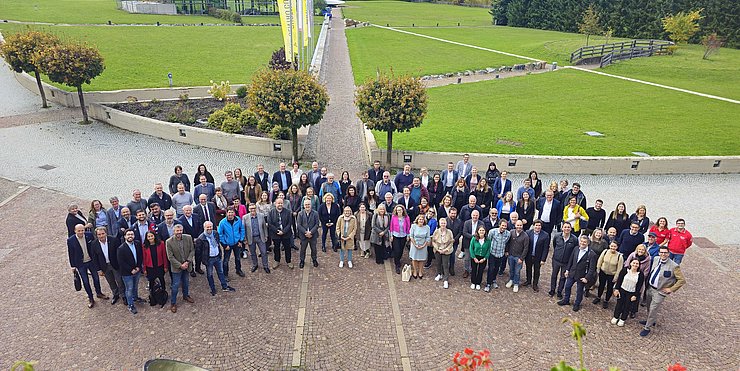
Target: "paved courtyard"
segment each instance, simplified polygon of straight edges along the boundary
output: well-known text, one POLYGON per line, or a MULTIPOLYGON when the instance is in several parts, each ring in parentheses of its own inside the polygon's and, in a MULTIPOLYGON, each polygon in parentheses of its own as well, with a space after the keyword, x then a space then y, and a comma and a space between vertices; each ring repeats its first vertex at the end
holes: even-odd
MULTIPOLYGON (((58 108, 40 111, 35 95, 17 97, 18 88, 4 66, 0 67, 0 215, 0 267, 5 285, 0 296, 0 369, 8 369, 15 360, 37 360, 40 370, 105 369, 139 369, 146 360, 159 357, 183 360, 210 369, 284 370, 296 367, 312 370, 441 370, 450 365, 451 355, 467 346, 490 349, 496 370, 544 370, 563 359, 575 365, 579 357, 568 327, 560 323, 564 316, 579 320, 587 327, 584 355, 587 367, 602 370, 613 364, 625 370, 659 370, 677 361, 694 370, 740 370, 739 348, 740 316, 736 306, 740 277, 738 253, 740 230, 727 224, 737 218, 739 175, 623 176, 567 176, 571 181, 579 181, 590 202, 601 197, 609 208, 624 200, 631 212, 640 202, 647 205, 649 217, 685 218, 692 233, 718 244, 718 248, 691 247, 682 266, 688 283, 664 304, 657 329, 647 338, 638 337, 639 325, 631 319, 623 329, 609 324, 612 312, 586 301, 580 313, 558 305, 543 291, 536 293, 527 288, 516 294, 503 288, 488 294, 469 290, 469 281, 459 275, 451 279, 448 291, 433 280, 434 270, 427 271, 422 281, 402 282, 389 265, 377 266, 372 259, 355 258, 355 269, 337 268, 338 253, 319 253, 320 267, 289 270, 284 265, 269 275, 260 270, 243 278, 233 275, 231 283, 238 291, 210 296, 205 278, 200 275, 190 283, 195 304, 182 303, 175 315, 166 308, 139 306, 139 315, 133 316, 122 306, 99 301, 94 309, 87 309, 84 294, 74 291, 66 252, 64 219, 69 202, 79 202, 85 210, 91 199, 105 200, 116 194, 127 202, 134 187, 149 195, 154 181, 166 182, 174 166, 181 163, 189 174, 203 161, 220 183, 224 170, 239 167, 250 174, 259 162, 273 172, 280 160, 184 145, 124 131, 99 123, 80 127, 77 111, 58 108)), ((551 268, 546 263, 540 283, 545 287, 551 268)), ((560 174, 541 174, 543 180, 560 179, 560 174)), ((146 297, 145 284, 141 284, 139 296, 146 297)), ((333 156, 335 166, 346 163, 333 156)), ((513 181, 519 182, 524 175, 516 174, 513 181)), ((103 292, 111 294, 103 279, 103 292)), ((643 307, 637 319, 645 318, 643 307)))

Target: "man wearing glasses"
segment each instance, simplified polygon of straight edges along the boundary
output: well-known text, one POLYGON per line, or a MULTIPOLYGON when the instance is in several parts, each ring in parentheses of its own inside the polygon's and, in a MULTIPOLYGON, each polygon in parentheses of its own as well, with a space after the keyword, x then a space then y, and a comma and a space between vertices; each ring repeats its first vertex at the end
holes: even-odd
POLYGON ((677 264, 681 264, 683 258, 686 251, 693 243, 693 237, 691 233, 685 229, 685 219, 678 219, 676 222, 676 227, 672 228, 668 237, 669 241, 667 246, 669 250, 670 259, 674 261, 677 264))
POLYGON ((674 261, 670 259, 670 253, 668 248, 664 246, 659 249, 659 256, 653 258, 650 273, 647 279, 648 288, 646 305, 648 308, 648 315, 646 320, 640 322, 644 327, 640 333, 640 336, 645 337, 651 332, 651 327, 655 325, 658 311, 662 304, 665 298, 677 290, 685 284, 685 279, 678 264, 674 261))

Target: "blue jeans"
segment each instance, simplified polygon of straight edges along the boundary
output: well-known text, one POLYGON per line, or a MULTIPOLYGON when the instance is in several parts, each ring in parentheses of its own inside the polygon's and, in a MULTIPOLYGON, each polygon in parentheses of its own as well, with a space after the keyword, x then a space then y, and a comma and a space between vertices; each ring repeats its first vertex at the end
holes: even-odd
POLYGON ((228 245, 229 249, 228 250, 224 248, 223 269, 224 276, 228 276, 229 270, 229 261, 233 251, 233 255, 234 253, 235 267, 237 272, 242 272, 241 265, 241 249, 238 244, 233 245, 228 245))
POLYGON ((90 262, 84 263, 77 268, 79 274, 85 290, 88 296, 88 299, 93 299, 93 293, 90 284, 88 273, 92 276, 93 283, 95 290, 96 294, 102 294, 98 272, 93 269, 93 265, 92 261, 88 261, 90 262))
POLYGON ((514 285, 520 285, 520 272, 523 264, 519 262, 520 257, 512 256, 510 255, 508 258, 510 280, 512 280, 514 285))
POLYGON ((569 303, 571 294, 572 287, 575 282, 576 286, 576 298, 573 306, 580 306, 582 301, 586 283, 585 285, 580 279, 577 280, 571 277, 567 277, 565 285, 565 290, 563 300, 569 303))
POLYGON ((504 256, 500 257, 495 257, 490 254, 488 264, 488 270, 487 274, 486 285, 491 286, 496 280, 497 274, 501 266, 506 259, 504 256))
POLYGON ((124 282, 126 299, 129 307, 134 307, 134 301, 138 296, 138 284, 140 276, 139 271, 134 275, 121 276, 124 282))
POLYGON ((678 254, 670 253, 669 256, 669 258, 675 262, 675 263, 680 265, 682 260, 684 256, 684 254, 678 254))
POLYGON ((189 280, 190 276, 188 271, 185 270, 178 273, 173 272, 172 281, 172 291, 170 299, 171 299, 171 304, 174 305, 176 304, 177 293, 178 293, 181 284, 182 282, 182 287, 183 297, 189 296, 189 280))
POLYGON ((340 257, 340 261, 344 261, 344 260, 345 250, 346 252, 348 261, 352 261, 352 258, 353 250, 349 249, 349 250, 340 249, 339 252, 340 257))
POLYGON ((208 282, 211 292, 215 291, 215 284, 214 279, 212 274, 215 267, 222 288, 226 288, 228 286, 226 280, 223 270, 223 265, 220 256, 215 257, 209 257, 206 264, 207 278, 208 282))

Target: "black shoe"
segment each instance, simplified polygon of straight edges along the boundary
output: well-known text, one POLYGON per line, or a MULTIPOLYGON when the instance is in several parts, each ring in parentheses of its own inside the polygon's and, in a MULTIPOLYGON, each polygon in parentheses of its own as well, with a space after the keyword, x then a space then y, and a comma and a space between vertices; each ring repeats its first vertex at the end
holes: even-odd
POLYGON ((317 260, 313 260, 313 267, 318 267, 319 265, 318 261, 317 260))
POLYGON ((558 291, 557 296, 559 299, 563 299, 563 294, 559 292, 558 291))
POLYGON ((401 272, 400 267, 396 267, 395 270, 396 274, 400 274, 401 272))
POLYGON ((634 319, 636 315, 635 313, 630 313, 629 316, 631 319, 634 319))
POLYGON ((333 252, 337 252, 338 250, 336 246, 333 246, 332 248, 333 252))
POLYGON ((569 302, 564 300, 561 300, 556 303, 560 306, 564 306, 569 304, 569 302))
POLYGON ((643 320, 639 321, 639 324, 644 325, 648 324, 647 323, 647 321, 646 320, 643 320))
POLYGON ((554 291, 550 291, 549 290, 548 295, 551 297, 555 296, 555 292, 554 291))
POLYGON ((111 300, 111 305, 114 305, 119 301, 120 297, 118 296, 113 296, 111 300))
POLYGON ((237 271, 237 274, 241 277, 245 277, 245 273, 242 271, 237 271))
POLYGON ((210 291, 210 294, 213 296, 217 295, 216 294, 216 292, 217 291, 214 290, 210 291))
POLYGON ((521 286, 525 287, 530 285, 531 283, 531 281, 525 281, 521 286))
POLYGON ((535 292, 539 292, 539 289, 537 284, 536 284, 534 285, 533 286, 533 291, 535 292))
POLYGON ((258 268, 258 266, 254 266, 251 268, 251 272, 254 273, 258 268))
POLYGON ((206 273, 201 269, 200 268, 196 269, 196 271, 197 273, 202 275, 206 273))
POLYGON ((603 308, 606 309, 608 308, 608 303, 609 303, 608 301, 604 301, 602 305, 603 308))
POLYGON ((432 265, 432 263, 430 262, 426 262, 428 263, 425 263, 424 267, 425 269, 429 269, 432 265))
POLYGON ((321 246, 321 252, 326 252, 326 246, 321 246))
POLYGON ((450 271, 450 276, 455 276, 455 275, 454 271, 450 271))
POLYGON ((138 312, 135 306, 129 306, 128 309, 131 313, 135 315, 135 314, 139 313, 138 312))
POLYGON ((292 249, 297 251, 300 249, 296 246, 294 245, 293 244, 292 249))
POLYGON ((137 297, 135 300, 135 302, 140 303, 146 303, 148 302, 144 299, 140 297, 137 297))
POLYGON ((641 301, 643 302, 640 302, 640 306, 645 307, 646 305, 645 301, 641 301))
POLYGON ((302 269, 303 269, 305 265, 304 261, 301 261, 299 264, 299 268, 302 269))
POLYGON ((223 290, 221 291, 226 292, 235 292, 236 290, 236 289, 230 286, 227 286, 221 289, 223 290))
POLYGON ((270 272, 270 270, 267 266, 266 268, 265 266, 264 271, 269 274, 270 272))
POLYGON ((191 271, 190 274, 191 277, 196 277, 196 273, 195 271, 191 271))
POLYGON ((589 296, 590 298, 591 294, 589 290, 586 290, 584 294, 584 296, 588 298, 589 296))
POLYGON ((574 312, 578 312, 580 309, 581 308, 580 305, 574 305, 572 309, 574 312))
POLYGON ((600 297, 596 297, 598 298, 594 298, 592 302, 593 304, 597 304, 601 301, 600 297))

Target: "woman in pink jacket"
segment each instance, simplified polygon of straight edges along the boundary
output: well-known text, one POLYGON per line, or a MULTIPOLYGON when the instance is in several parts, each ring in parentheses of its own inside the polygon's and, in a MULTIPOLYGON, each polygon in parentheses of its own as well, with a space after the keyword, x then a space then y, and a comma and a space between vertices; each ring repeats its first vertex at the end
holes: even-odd
POLYGON ((406 211, 405 207, 401 205, 397 205, 394 209, 393 214, 391 218, 389 230, 391 237, 392 249, 392 253, 394 260, 396 273, 400 275, 401 269, 401 259, 407 241, 407 237, 409 233, 411 223, 406 211))

